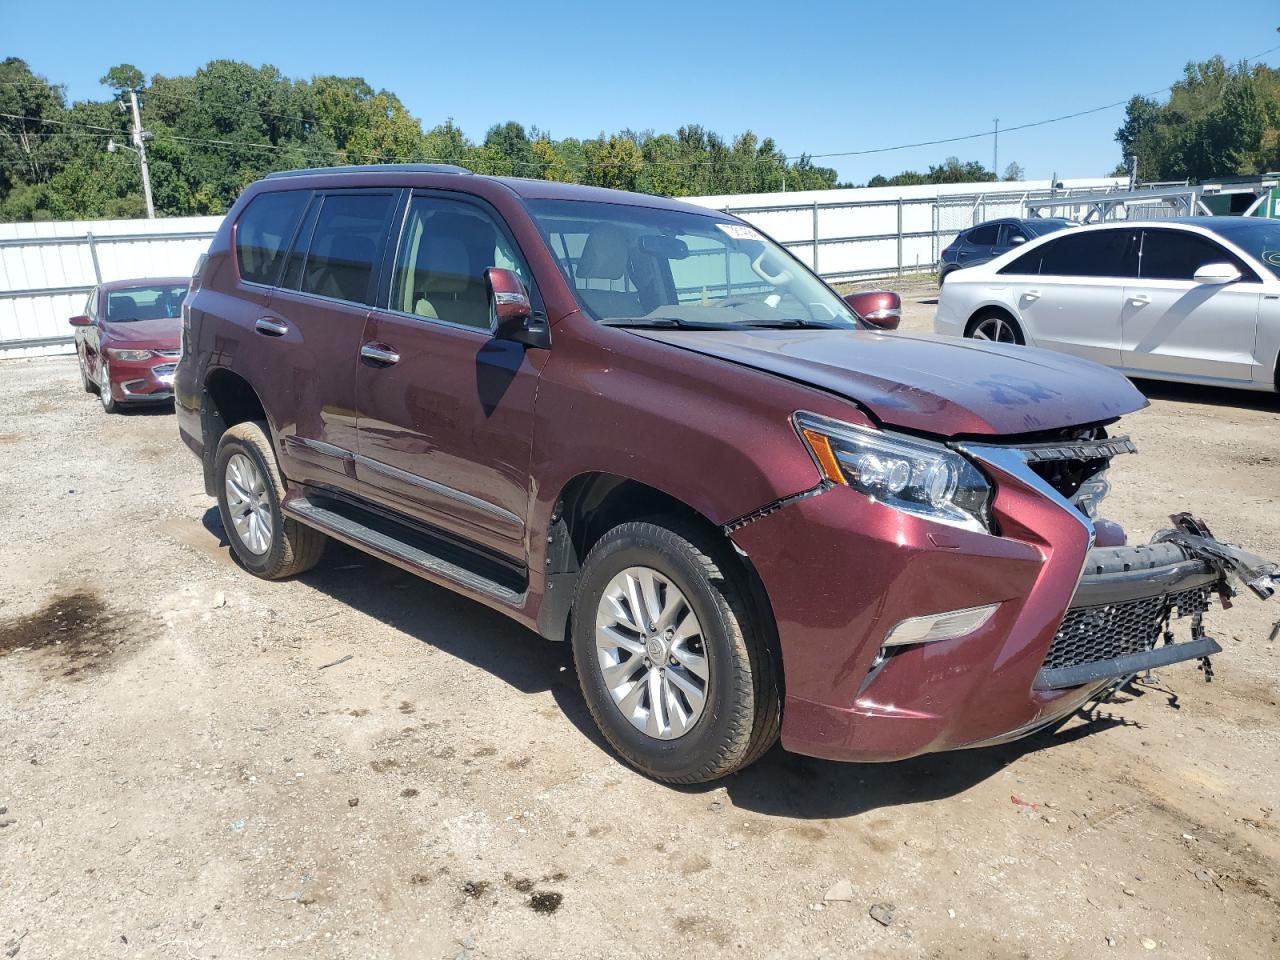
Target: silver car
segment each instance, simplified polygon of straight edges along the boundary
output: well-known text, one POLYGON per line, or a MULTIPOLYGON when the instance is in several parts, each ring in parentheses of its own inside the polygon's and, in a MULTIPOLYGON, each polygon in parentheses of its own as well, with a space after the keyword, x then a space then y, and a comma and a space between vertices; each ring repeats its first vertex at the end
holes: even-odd
POLYGON ((1142 222, 1126 221, 1092 225, 1035 239, 987 263, 954 273, 940 292, 934 327, 937 333, 1046 348, 1090 359, 1138 377, 1272 391, 1280 389, 1280 221, 1225 216, 1142 222))

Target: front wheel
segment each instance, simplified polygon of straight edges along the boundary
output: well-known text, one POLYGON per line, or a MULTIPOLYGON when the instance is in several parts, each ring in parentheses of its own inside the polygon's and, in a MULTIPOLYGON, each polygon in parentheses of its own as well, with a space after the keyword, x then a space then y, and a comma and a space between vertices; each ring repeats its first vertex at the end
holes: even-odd
POLYGON ((721 541, 675 519, 668 524, 629 521, 608 532, 593 546, 584 565, 574 603, 572 637, 576 667, 586 702, 598 727, 625 762, 654 779, 672 783, 697 783, 716 779, 752 763, 777 740, 781 711, 778 684, 765 626, 753 612, 740 572, 721 541))
POLYGON ((225 532, 235 556, 248 571, 264 579, 280 579, 301 573, 315 566, 321 558, 326 542, 324 534, 285 515, 280 505, 286 491, 264 423, 244 422, 230 427, 220 438, 215 459, 219 509, 225 532))
POLYGON ((1025 345, 1025 338, 1019 324, 1008 314, 1003 311, 993 310, 978 315, 970 323, 965 335, 972 339, 1020 345, 1025 345))
POLYGON ((102 407, 106 413, 111 414, 119 412, 119 404, 114 398, 111 385, 109 364, 104 357, 100 362, 100 379, 98 387, 98 392, 102 407))

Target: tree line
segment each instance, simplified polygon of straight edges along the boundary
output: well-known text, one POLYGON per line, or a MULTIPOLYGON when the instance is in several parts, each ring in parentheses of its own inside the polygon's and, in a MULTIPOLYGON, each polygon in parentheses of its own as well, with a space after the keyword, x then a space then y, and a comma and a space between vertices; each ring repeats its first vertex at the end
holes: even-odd
MULTIPOLYGON (((190 75, 146 77, 137 67, 123 63, 105 73, 103 98, 69 103, 62 87, 33 72, 21 58, 0 60, 0 221, 138 217, 145 212, 137 157, 130 152, 129 115, 124 106, 130 90, 139 97, 157 215, 166 216, 224 213, 246 185, 272 171, 302 167, 389 162, 450 162, 484 174, 532 177, 672 196, 689 196, 820 189, 842 186, 834 169, 816 164, 808 155, 790 160, 772 139, 748 131, 729 139, 694 123, 672 133, 624 130, 587 139, 553 137, 548 131, 511 121, 492 126, 478 143, 450 120, 427 129, 390 90, 376 90, 360 77, 317 76, 305 81, 283 76, 275 67, 214 60, 190 75)), ((950 159, 922 174, 909 171, 892 178, 873 177, 872 185, 997 179, 979 164, 950 159)))
POLYGON ((1139 95, 1128 101, 1125 120, 1114 136, 1122 151, 1122 162, 1116 169, 1117 176, 1130 172, 1135 161, 1137 179, 1144 181, 1200 181, 1280 170, 1280 71, 1261 64, 1251 66, 1244 62, 1229 66, 1220 55, 1203 62, 1187 63, 1182 78, 1173 84, 1165 100, 1139 95))

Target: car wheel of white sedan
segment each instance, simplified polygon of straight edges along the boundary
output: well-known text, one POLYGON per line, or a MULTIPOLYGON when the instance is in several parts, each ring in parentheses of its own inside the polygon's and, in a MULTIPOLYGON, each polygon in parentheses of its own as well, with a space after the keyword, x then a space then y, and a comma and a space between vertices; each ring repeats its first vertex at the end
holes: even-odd
POLYGON ((973 339, 1021 345, 1025 345, 1025 338, 1017 321, 1002 311, 989 311, 975 317, 970 323, 966 335, 973 339))

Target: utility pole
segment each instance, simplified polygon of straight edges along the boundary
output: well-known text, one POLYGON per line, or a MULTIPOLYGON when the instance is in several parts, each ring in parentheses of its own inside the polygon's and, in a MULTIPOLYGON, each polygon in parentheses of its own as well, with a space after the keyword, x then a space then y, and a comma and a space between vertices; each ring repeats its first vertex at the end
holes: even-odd
POLYGON ((1000 175, 998 165, 998 129, 999 119, 995 117, 994 122, 993 145, 993 172, 998 180, 1000 175))
POLYGON ((132 140, 139 156, 147 216, 150 220, 155 218, 155 213, 145 143, 149 136, 142 128, 137 98, 135 90, 130 90, 129 94, 132 117, 132 140))

